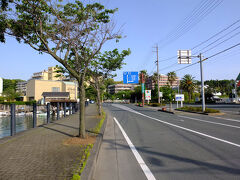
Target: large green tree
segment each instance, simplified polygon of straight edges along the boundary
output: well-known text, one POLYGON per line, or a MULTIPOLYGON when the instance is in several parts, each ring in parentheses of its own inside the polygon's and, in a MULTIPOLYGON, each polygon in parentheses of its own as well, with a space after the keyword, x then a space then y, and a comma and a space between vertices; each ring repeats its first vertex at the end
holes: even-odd
POLYGON ((1 42, 5 41, 4 35, 9 35, 15 37, 18 42, 22 42, 29 45, 33 49, 42 53, 46 53, 50 55, 64 67, 77 81, 79 85, 80 108, 79 115, 79 136, 85 138, 85 122, 84 118, 85 114, 85 93, 84 82, 87 70, 90 63, 100 51, 106 41, 120 38, 119 33, 114 31, 115 25, 111 22, 110 15, 114 13, 117 9, 111 10, 107 9, 102 5, 98 3, 86 4, 76 0, 76 1, 69 3, 61 1, 47 0, 15 0, 9 1, 9 5, 4 9, 1 9, 0 22, 0 32, 1 42))

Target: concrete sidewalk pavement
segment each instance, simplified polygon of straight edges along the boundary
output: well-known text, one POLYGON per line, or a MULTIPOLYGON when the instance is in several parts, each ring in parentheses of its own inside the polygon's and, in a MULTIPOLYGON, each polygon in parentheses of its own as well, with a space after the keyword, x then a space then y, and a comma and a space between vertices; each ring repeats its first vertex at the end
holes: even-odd
MULTIPOLYGON (((45 179, 71 179, 73 169, 79 164, 80 158, 84 149, 77 145, 63 145, 63 141, 78 134, 79 121, 78 114, 75 114, 61 119, 50 124, 20 133, 13 137, 11 137, 0 139, 0 179, 5 180, 12 179, 16 180, 27 179, 32 180, 45 179)), ((96 126, 100 119, 96 117, 97 113, 96 105, 89 105, 86 109, 86 129, 90 130, 96 126)))
POLYGON ((97 161, 97 164, 93 180, 129 180, 131 179, 143 180, 147 179, 129 147, 120 130, 116 123, 114 121, 112 116, 109 111, 105 110, 108 115, 107 123, 102 142, 97 161))

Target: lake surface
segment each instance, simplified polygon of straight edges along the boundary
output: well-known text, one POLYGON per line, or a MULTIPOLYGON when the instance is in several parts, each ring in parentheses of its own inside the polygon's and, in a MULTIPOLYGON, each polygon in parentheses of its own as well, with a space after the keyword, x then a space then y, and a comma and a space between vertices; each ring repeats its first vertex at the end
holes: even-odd
MULTIPOLYGON (((33 116, 31 115, 20 115, 22 116, 16 115, 16 131, 17 133, 25 130, 31 129, 33 126, 33 116)), ((10 121, 11 117, 9 116, 2 116, 4 117, 0 117, 0 138, 7 137, 5 136, 10 136, 10 121)), ((46 124, 47 120, 47 116, 45 115, 38 115, 37 118, 37 126, 44 124, 46 124)), ((51 117, 53 116, 50 117, 51 121, 54 121, 56 117, 55 116, 51 117)))

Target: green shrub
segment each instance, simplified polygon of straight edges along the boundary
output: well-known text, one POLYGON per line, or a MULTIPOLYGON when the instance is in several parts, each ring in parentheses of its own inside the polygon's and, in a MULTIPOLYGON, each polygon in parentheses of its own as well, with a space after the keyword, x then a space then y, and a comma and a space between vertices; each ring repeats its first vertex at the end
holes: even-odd
MULTIPOLYGON (((184 106, 186 107, 177 108, 180 110, 188 111, 193 112, 202 112, 202 107, 198 107, 188 106, 184 106)), ((205 113, 219 113, 220 111, 215 109, 207 108, 205 109, 205 113)))
POLYGON ((161 104, 159 103, 150 103, 150 106, 157 107, 161 106, 161 104))

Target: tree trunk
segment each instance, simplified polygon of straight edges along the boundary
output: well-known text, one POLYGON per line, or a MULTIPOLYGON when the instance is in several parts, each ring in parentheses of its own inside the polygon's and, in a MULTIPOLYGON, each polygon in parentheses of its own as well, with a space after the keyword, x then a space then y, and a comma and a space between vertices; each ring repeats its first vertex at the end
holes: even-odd
POLYGON ((85 90, 83 78, 84 79, 83 77, 79 82, 78 80, 79 88, 79 100, 80 98, 79 107, 79 136, 80 138, 84 138, 86 137, 85 130, 85 90))
POLYGON ((97 89, 96 87, 97 93, 97 99, 98 113, 100 115, 102 115, 102 110, 101 97, 100 88, 98 82, 97 84, 97 89))
POLYGON ((191 92, 189 92, 189 103, 191 100, 191 92))

